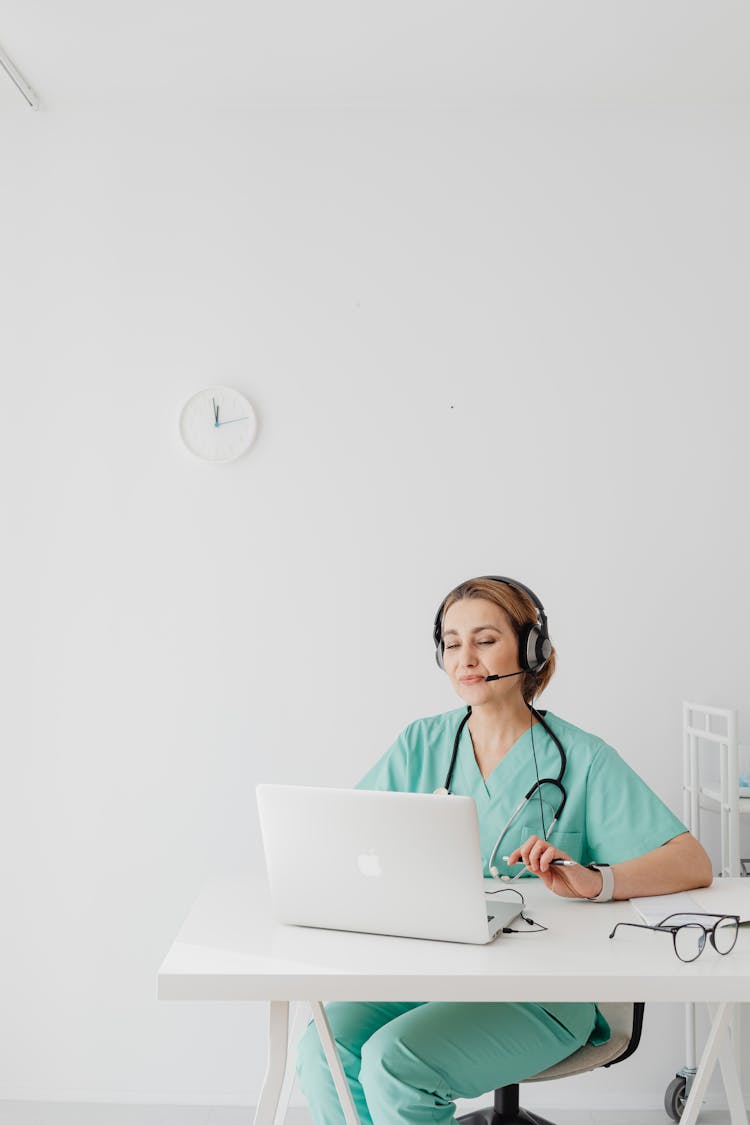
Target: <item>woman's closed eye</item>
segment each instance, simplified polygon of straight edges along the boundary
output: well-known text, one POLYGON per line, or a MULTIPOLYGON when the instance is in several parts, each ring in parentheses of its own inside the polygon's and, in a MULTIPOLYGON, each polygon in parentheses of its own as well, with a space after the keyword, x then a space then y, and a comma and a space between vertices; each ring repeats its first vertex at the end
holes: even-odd
MULTIPOLYGON (((451 649, 459 647, 460 642, 454 642, 452 643, 448 643, 443 646, 447 649, 451 649)), ((485 640, 477 642, 480 645, 493 645, 497 642, 494 640, 485 640)))

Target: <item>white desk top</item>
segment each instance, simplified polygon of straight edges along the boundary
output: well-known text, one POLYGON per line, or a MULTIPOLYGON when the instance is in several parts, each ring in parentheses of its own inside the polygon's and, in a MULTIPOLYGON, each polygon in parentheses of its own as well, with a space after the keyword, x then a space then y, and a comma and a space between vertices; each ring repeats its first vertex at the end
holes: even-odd
MULTIPOLYGON (((684 964, 675 956, 671 935, 623 928, 611 942, 607 936, 616 921, 639 921, 629 902, 595 904, 558 898, 535 879, 522 880, 529 915, 547 925, 549 931, 502 935, 491 945, 477 946, 285 926, 272 921, 267 886, 234 880, 218 880, 203 888, 157 974, 159 999, 205 1001, 346 1000, 583 1001, 750 1001, 750 926, 742 928, 735 949, 723 958, 708 945, 696 963, 684 964)), ((717 879, 711 889, 689 892, 705 910, 730 911, 750 918, 750 879, 717 879)), ((527 929, 520 918, 513 927, 527 929)))

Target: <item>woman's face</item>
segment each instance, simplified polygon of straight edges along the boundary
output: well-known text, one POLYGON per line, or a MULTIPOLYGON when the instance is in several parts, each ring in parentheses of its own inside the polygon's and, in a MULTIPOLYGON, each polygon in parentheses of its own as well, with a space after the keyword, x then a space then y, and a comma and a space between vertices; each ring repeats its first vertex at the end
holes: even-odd
POLYGON ((517 636, 505 611, 491 601, 477 598, 464 598, 452 604, 446 612, 443 623, 444 667, 456 692, 467 704, 475 706, 513 696, 520 692, 522 676, 486 683, 484 678, 490 675, 503 675, 520 671, 517 636))

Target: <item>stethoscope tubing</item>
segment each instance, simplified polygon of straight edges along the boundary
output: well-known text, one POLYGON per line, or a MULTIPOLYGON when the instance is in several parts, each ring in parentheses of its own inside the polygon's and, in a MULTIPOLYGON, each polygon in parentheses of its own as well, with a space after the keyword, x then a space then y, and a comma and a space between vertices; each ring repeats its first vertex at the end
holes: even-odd
MULTIPOLYGON (((494 865, 495 858, 503 840, 522 810, 529 802, 534 794, 538 792, 541 801, 542 785, 552 785, 560 792, 560 801, 544 838, 548 839, 565 806, 567 794, 562 782, 567 764, 567 759, 563 746, 542 715, 533 707, 529 706, 530 713, 538 720, 557 747, 560 757, 560 767, 557 777, 537 778, 519 803, 502 829, 493 848, 488 864, 488 868, 493 876, 498 875, 494 865)), ((443 788, 435 792, 444 795, 449 795, 451 782, 455 767, 461 734, 471 714, 470 705, 456 732, 450 763, 443 788)), ((519 878, 523 870, 512 879, 519 878)))

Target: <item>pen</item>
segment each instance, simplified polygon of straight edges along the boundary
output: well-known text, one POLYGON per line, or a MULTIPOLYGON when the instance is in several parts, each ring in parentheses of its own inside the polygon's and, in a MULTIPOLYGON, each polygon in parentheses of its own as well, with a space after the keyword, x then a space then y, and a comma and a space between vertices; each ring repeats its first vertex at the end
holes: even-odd
MULTIPOLYGON (((572 860, 566 859, 558 858, 551 860, 549 866, 578 866, 577 862, 572 860)), ((509 856, 502 856, 503 859, 507 864, 509 856)))

